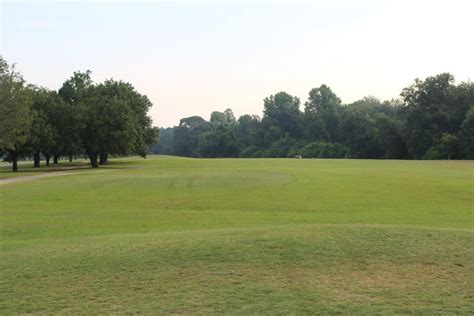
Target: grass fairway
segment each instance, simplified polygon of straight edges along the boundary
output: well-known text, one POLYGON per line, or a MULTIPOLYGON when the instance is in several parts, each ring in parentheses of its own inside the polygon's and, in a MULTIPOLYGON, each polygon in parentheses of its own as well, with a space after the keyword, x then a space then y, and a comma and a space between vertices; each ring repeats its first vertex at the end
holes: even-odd
MULTIPOLYGON (((243 159, 188 159, 151 156, 145 160, 137 158, 111 160, 109 167, 96 170, 76 170, 77 174, 0 185, 0 227, 1 231, 0 270, 0 314, 35 313, 154 313, 202 313, 263 314, 291 313, 470 314, 474 309, 474 163, 462 161, 389 161, 343 160, 243 159)), ((2 168, 0 177, 7 177, 6 168, 2 168)))

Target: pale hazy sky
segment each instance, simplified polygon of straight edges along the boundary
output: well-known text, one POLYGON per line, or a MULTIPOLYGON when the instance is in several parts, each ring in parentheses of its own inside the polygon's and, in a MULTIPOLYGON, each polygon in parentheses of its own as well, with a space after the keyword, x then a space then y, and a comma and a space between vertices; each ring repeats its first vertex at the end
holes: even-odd
POLYGON ((245 113, 262 115, 264 97, 283 90, 300 98, 304 102, 310 89, 324 83, 330 86, 346 104, 368 95, 390 99, 398 96, 402 88, 412 83, 414 79, 450 71, 458 81, 474 79, 474 1, 322 1, 297 3, 272 1, 216 2, 91 2, 80 3, 60 2, 6 2, 1 0, 0 52, 9 63, 15 63, 28 82, 55 89, 76 70, 91 69, 95 82, 111 77, 131 82, 140 92, 146 94, 154 104, 150 114, 156 126, 170 126, 178 124, 180 118, 198 114, 207 119, 212 111, 232 108, 237 116, 245 113))

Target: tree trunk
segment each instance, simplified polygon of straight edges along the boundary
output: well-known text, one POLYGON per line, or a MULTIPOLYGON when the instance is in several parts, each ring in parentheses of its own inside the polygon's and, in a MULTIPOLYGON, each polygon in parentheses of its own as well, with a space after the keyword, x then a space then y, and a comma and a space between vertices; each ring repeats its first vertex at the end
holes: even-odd
POLYGON ((102 153, 98 156, 100 157, 99 162, 100 165, 104 165, 107 164, 108 160, 108 153, 102 153))
POLYGON ((40 153, 38 152, 37 151, 34 155, 34 168, 39 168, 40 166, 40 153))
POLYGON ((18 170, 17 160, 18 158, 17 153, 10 153, 11 158, 12 162, 12 170, 13 172, 17 172, 18 170))
POLYGON ((98 168, 99 166, 98 167, 98 162, 97 157, 98 159, 98 154, 95 152, 89 152, 89 154, 88 154, 90 159, 91 167, 94 168, 98 168))
POLYGON ((50 159, 51 155, 48 153, 46 153, 45 156, 46 166, 49 166, 50 164, 50 159))
POLYGON ((53 159, 53 163, 55 164, 59 164, 58 163, 59 156, 58 155, 54 155, 53 159))
POLYGON ((71 155, 69 155, 69 161, 71 164, 73 160, 73 156, 71 155))

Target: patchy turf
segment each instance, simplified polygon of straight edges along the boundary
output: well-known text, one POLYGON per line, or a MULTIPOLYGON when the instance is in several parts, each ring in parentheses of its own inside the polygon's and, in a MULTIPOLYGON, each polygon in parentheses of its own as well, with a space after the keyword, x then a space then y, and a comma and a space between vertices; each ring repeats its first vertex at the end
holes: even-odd
POLYGON ((467 314, 474 310, 474 198, 474 162, 454 161, 294 160, 290 159, 192 159, 161 157, 151 157, 145 160, 134 158, 113 160, 107 168, 114 172, 91 172, 76 170, 78 174, 5 184, 0 189, 0 274, 0 311, 5 314, 30 313, 214 313, 265 314, 294 313, 467 314))

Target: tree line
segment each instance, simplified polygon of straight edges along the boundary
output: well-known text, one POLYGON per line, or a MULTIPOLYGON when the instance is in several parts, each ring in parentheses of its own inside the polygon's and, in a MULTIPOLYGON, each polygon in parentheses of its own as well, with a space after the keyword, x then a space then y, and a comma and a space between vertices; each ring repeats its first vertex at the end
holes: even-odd
POLYGON ((350 104, 342 104, 341 100, 326 84, 311 90, 302 110, 300 99, 285 92, 280 92, 263 99, 263 117, 245 114, 236 119, 231 109, 212 112, 208 121, 197 115, 181 119, 178 126, 157 129, 153 127, 151 119, 147 114, 152 104, 146 96, 138 93, 130 83, 110 79, 98 84, 92 81, 90 71, 76 72, 56 91, 27 84, 18 72, 0 56, 0 156, 11 162, 14 171, 18 170, 18 159, 28 157, 33 158, 35 168, 39 167, 42 157, 49 166, 51 158, 55 164, 62 157, 88 156, 92 168, 107 163, 109 155, 126 155, 137 154, 145 157, 148 152, 191 157, 286 157, 329 158, 426 159, 474 159, 474 84, 467 82, 456 84, 452 75, 445 73, 419 80, 404 89, 397 100, 381 101, 374 97, 366 97, 350 104))
POLYGON ((416 79, 414 83, 401 92, 400 98, 383 102, 374 97, 366 97, 350 104, 342 104, 341 100, 326 84, 311 90, 302 112, 300 108, 301 103, 298 98, 285 92, 280 92, 263 99, 263 116, 243 115, 236 119, 231 109, 221 112, 212 112, 209 122, 198 115, 181 119, 178 126, 160 129, 158 143, 152 146, 152 153, 196 157, 291 157, 300 156, 310 158, 366 158, 389 159, 474 159, 474 85, 466 81, 456 85, 452 75, 447 72, 421 80, 416 79))
POLYGON ((49 166, 51 158, 56 165, 60 157, 68 157, 71 162, 74 156, 86 155, 89 159, 91 166, 95 168, 108 162, 108 155, 124 155, 137 154, 145 157, 151 145, 156 142, 158 130, 152 126, 151 118, 147 114, 152 104, 146 96, 138 93, 130 83, 110 79, 98 84, 92 81, 90 71, 76 72, 56 91, 28 84, 23 79, 21 75, 0 56, 0 157, 4 156, 4 160, 12 162, 12 170, 17 171, 19 158, 33 157, 34 167, 39 167, 42 157, 49 166))

